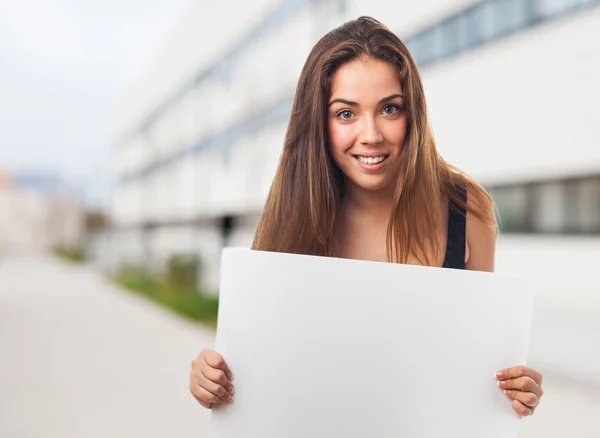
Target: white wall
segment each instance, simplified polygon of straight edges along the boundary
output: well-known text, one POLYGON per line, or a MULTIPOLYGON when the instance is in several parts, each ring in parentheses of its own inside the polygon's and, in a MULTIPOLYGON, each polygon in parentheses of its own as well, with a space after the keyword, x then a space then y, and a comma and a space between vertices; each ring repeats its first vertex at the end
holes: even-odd
POLYGON ((370 16, 380 21, 393 31, 402 39, 410 36, 426 27, 468 7, 479 2, 479 0, 424 0, 420 1, 406 0, 383 0, 369 1, 353 0, 348 2, 348 11, 345 18, 348 20, 355 19, 362 15, 370 16))
POLYGON ((496 272, 520 276, 530 280, 537 293, 532 330, 530 357, 532 366, 550 370, 555 374, 562 374, 581 381, 592 381, 600 385, 600 321, 597 317, 600 311, 600 285, 597 274, 600 263, 600 237, 526 236, 501 236, 498 242, 496 272))
POLYGON ((539 285, 541 294, 548 297, 559 297, 574 301, 593 301, 600 306, 600 284, 598 280, 597 271, 600 264, 600 237, 582 236, 540 236, 518 235, 502 235, 498 241, 498 253, 496 267, 496 271, 520 275, 526 275, 534 279, 539 285))
POLYGON ((83 207, 77 199, 68 195, 57 196, 50 196, 32 189, 7 184, 0 186, 0 251, 10 249, 48 249, 55 246, 74 248, 82 246, 85 236, 85 217, 83 207))
POLYGON ((600 8, 595 7, 561 20, 553 21, 425 69, 423 73, 424 82, 438 147, 447 160, 488 184, 557 177, 572 174, 600 172, 600 115, 596 105, 600 98, 600 85, 598 81, 600 44, 600 8))
POLYGON ((147 71, 136 83, 125 98, 117 122, 117 133, 124 133, 135 129, 140 122, 169 95, 201 69, 211 65, 224 49, 239 39, 241 34, 259 23, 267 12, 282 0, 254 0, 250 2, 235 2, 235 13, 233 13, 231 1, 213 1, 191 0, 187 11, 180 24, 174 31, 147 71))
POLYGON ((48 246, 50 242, 47 233, 47 224, 50 206, 48 200, 42 195, 32 191, 9 186, 1 186, 0 191, 0 250, 11 248, 43 248, 48 246))
MULTIPOLYGON (((292 96, 304 61, 315 41, 314 11, 309 2, 295 16, 282 23, 264 38, 254 43, 233 64, 232 76, 228 78, 221 74, 213 76, 193 90, 142 135, 135 136, 121 146, 117 152, 117 170, 120 175, 135 173, 157 160, 163 159, 235 124, 249 115, 270 107, 282 99, 292 96)), ((162 221, 202 216, 218 217, 226 214, 255 213, 261 209, 266 195, 265 176, 270 184, 283 142, 285 126, 269 126, 263 131, 238 139, 231 149, 233 153, 227 156, 221 151, 210 149, 191 155, 171 166, 163 167, 142 180, 125 184, 118 188, 114 204, 114 216, 117 224, 142 223, 146 221, 162 221)), ((161 69, 186 69, 165 57, 147 81, 159 81, 158 76, 170 78, 171 93, 180 85, 173 77, 174 73, 161 73, 161 69)), ((148 113, 153 109, 147 101, 135 96, 129 99, 148 113)), ((182 26, 195 25, 203 21, 204 11, 197 9, 195 19, 190 18, 182 26)), ((236 30, 238 37, 250 27, 251 22, 236 30)), ((219 41, 222 48, 227 46, 229 39, 219 41)), ((254 13, 260 15, 260 5, 255 5, 254 13)), ((192 57, 202 57, 200 51, 192 57)), ((148 82, 146 89, 155 87, 148 82)), ((214 41, 215 35, 208 40, 214 41)))

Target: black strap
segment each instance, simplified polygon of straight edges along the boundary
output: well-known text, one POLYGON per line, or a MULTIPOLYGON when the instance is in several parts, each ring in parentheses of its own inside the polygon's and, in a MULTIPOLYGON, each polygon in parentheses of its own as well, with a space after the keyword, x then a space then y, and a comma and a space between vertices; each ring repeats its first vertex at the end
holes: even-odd
MULTIPOLYGON (((449 209, 447 241, 445 260, 443 268, 465 269, 466 241, 466 209, 458 205, 454 202, 450 202, 449 209)), ((467 199, 466 189, 461 187, 457 187, 457 193, 465 203, 467 199)))

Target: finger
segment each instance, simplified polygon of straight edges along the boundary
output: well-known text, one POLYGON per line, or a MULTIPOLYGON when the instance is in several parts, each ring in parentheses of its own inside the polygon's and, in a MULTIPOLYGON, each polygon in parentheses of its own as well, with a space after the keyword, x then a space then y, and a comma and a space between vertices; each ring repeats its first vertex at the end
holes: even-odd
POLYGON ((190 387, 190 391, 196 400, 202 405, 206 407, 211 406, 215 404, 224 403, 224 401, 214 394, 204 388, 200 385, 196 384, 192 384, 190 387))
MULTIPOLYGON (((192 370, 190 374, 190 389, 193 393, 199 387, 218 398, 220 400, 206 399, 202 400, 214 403, 226 403, 229 395, 220 384, 211 381, 204 376, 202 368, 211 369, 206 363, 204 366, 197 365, 192 370)), ((214 370, 220 372, 220 370, 214 370)))
POLYGON ((206 363, 213 368, 220 369, 223 371, 229 380, 233 380, 233 375, 231 371, 225 361, 222 355, 216 352, 211 350, 207 350, 203 357, 206 363))
POLYGON ((506 380, 497 382, 499 386, 504 389, 509 389, 518 390, 524 392, 530 392, 535 394, 539 399, 544 394, 540 386, 530 377, 521 377, 519 378, 506 380))
POLYGON ((216 369, 211 367, 206 363, 205 366, 201 368, 201 372, 207 379, 220 385, 224 388, 231 394, 233 393, 233 386, 229 380, 226 376, 224 371, 220 369, 216 369))
POLYGON ((504 369, 498 372, 495 376, 500 380, 514 379, 521 377, 530 377, 536 381, 540 386, 542 382, 542 375, 537 371, 533 369, 522 365, 520 366, 504 369))
POLYGON ((231 394, 221 385, 212 381, 207 378, 202 374, 197 377, 199 386, 219 398, 223 402, 231 402, 233 398, 231 394))
POLYGON ((212 409, 213 403, 210 403, 199 400, 196 399, 198 403, 202 406, 207 409, 212 409))
POLYGON ((533 410, 524 405, 519 401, 515 399, 512 403, 512 407, 515 412, 521 417, 525 417, 529 416, 533 414, 533 410))
POLYGON ((538 406, 539 402, 539 398, 535 394, 531 392, 524 392, 516 390, 505 390, 504 392, 508 398, 518 401, 525 406, 532 409, 538 406))

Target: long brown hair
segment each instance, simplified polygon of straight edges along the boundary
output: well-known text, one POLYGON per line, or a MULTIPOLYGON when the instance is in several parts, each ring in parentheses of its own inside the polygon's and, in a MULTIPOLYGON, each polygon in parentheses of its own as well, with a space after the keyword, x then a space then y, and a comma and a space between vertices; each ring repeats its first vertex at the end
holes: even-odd
POLYGON ((370 57, 390 63, 397 68, 404 95, 407 118, 407 139, 402 151, 401 166, 388 227, 386 248, 389 261, 405 263, 411 253, 424 265, 434 265, 444 248, 441 207, 445 198, 466 209, 484 223, 494 234, 496 225, 490 197, 480 185, 458 169, 444 161, 437 151, 429 123, 422 81, 415 62, 407 48, 397 36, 381 23, 371 17, 362 17, 334 29, 317 42, 310 53, 301 73, 297 88, 280 161, 254 238, 253 249, 269 251, 324 256, 335 255, 335 235, 344 189, 343 175, 332 159, 328 148, 327 108, 333 74, 343 65, 361 57, 370 57), (457 191, 460 186, 468 191, 468 206, 457 191))

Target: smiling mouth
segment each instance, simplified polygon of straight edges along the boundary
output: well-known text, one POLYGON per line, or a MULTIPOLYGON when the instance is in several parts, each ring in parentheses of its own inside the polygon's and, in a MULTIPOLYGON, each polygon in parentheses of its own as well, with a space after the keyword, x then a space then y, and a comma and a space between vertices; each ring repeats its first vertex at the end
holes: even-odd
POLYGON ((355 158, 360 162, 367 165, 375 165, 380 163, 384 161, 389 155, 383 155, 372 157, 367 157, 359 155, 354 155, 355 158))

